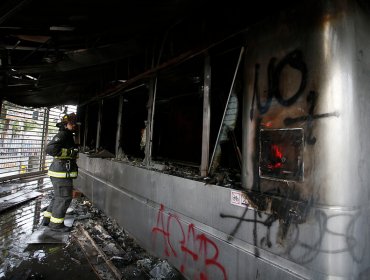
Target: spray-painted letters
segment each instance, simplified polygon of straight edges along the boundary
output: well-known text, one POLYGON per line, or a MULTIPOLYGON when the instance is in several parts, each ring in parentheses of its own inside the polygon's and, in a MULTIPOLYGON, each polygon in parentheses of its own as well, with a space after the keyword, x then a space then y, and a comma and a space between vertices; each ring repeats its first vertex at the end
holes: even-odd
POLYGON ((208 276, 212 270, 212 275, 217 275, 217 279, 227 279, 227 274, 225 268, 218 260, 219 250, 216 244, 203 233, 198 232, 193 224, 185 224, 174 214, 164 212, 164 207, 162 203, 158 212, 156 226, 152 228, 152 240, 155 251, 158 243, 159 242, 163 242, 163 253, 166 258, 174 258, 179 259, 181 263, 180 268, 180 272, 193 275, 193 279, 198 279, 202 280, 209 279, 208 276))

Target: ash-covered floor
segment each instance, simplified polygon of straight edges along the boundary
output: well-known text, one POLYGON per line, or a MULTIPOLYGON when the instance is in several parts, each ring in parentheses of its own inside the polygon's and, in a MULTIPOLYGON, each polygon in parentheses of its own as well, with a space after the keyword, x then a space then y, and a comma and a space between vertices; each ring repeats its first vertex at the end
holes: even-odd
POLYGON ((40 225, 42 209, 48 205, 52 192, 52 186, 48 177, 42 177, 12 181, 0 184, 0 279, 101 279, 184 279, 178 271, 169 265, 167 261, 159 259, 151 255, 138 245, 132 237, 113 220, 109 218, 96 208, 82 195, 78 195, 74 198, 68 211, 68 215, 75 217, 72 233, 67 234, 65 243, 46 243, 28 244, 33 235, 43 229, 40 225))

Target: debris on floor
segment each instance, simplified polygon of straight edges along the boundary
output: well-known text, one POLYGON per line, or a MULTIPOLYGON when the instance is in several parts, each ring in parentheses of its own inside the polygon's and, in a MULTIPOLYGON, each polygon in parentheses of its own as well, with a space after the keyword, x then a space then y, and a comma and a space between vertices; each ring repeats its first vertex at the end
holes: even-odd
POLYGON ((100 272, 99 266, 95 265, 95 270, 102 279, 111 279, 112 275, 117 279, 162 279, 173 280, 184 279, 182 275, 165 260, 162 260, 151 255, 138 245, 133 238, 120 227, 116 222, 94 207, 90 203, 84 196, 75 200, 76 207, 74 206, 77 216, 74 225, 75 229, 72 233, 72 238, 77 240, 81 244, 90 243, 89 249, 93 248, 92 252, 87 250, 85 253, 88 259, 95 256, 95 262, 98 262, 98 258, 105 261, 106 264, 100 272), (106 267, 111 269, 107 272, 106 267))
POLYGON ((19 204, 23 203, 27 201, 35 198, 43 194, 41 192, 25 190, 24 191, 20 191, 16 193, 3 197, 0 198, 0 212, 4 211, 19 204))
POLYGON ((75 194, 67 214, 74 218, 73 229, 68 236, 59 243, 42 242, 43 239, 32 242, 32 236, 43 231, 40 222, 42 215, 42 211, 50 202, 52 191, 51 183, 49 178, 45 177, 24 182, 9 182, 0 185, 0 198, 19 193, 23 191, 39 192, 43 194, 8 209, 0 213, 0 279, 51 279, 55 280, 62 279, 92 280, 97 279, 156 280, 177 280, 184 279, 182 275, 166 261, 153 256, 139 246, 131 236, 113 220, 108 217, 101 211, 93 206, 88 199, 79 193, 75 194))
MULTIPOLYGON (((69 236, 68 232, 58 232, 52 231, 49 227, 45 226, 39 226, 38 229, 33 232, 31 236, 28 237, 26 243, 29 244, 59 244, 57 243, 63 244, 68 242, 69 236)), ((74 217, 69 216, 71 215, 66 215, 66 217, 64 223, 65 225, 70 227, 72 226, 74 221, 74 217)))

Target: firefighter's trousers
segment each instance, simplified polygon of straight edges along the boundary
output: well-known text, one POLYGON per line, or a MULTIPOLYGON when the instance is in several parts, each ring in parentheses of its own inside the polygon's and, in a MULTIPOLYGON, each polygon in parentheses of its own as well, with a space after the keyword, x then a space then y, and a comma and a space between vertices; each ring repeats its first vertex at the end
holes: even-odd
POLYGON ((46 211, 47 213, 51 213, 50 222, 54 224, 64 224, 65 215, 70 204, 72 200, 73 184, 71 179, 50 177, 53 187, 54 191, 54 195, 46 211))

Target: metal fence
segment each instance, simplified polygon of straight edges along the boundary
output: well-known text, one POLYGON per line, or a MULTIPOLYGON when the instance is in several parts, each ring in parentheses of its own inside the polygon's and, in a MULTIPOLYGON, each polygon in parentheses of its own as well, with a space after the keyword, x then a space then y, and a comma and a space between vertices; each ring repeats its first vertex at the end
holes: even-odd
POLYGON ((36 108, 24 107, 5 101, 1 104, 0 125, 0 179, 2 180, 8 177, 19 176, 23 174, 28 174, 47 170, 47 169, 53 159, 45 154, 44 149, 47 142, 57 133, 58 129, 55 125, 61 118, 64 113, 76 112, 76 106, 69 105, 50 108, 36 108))

